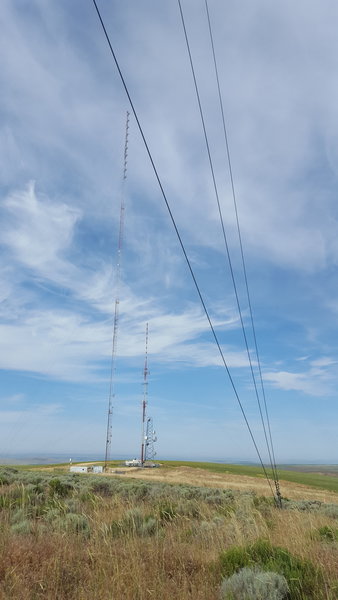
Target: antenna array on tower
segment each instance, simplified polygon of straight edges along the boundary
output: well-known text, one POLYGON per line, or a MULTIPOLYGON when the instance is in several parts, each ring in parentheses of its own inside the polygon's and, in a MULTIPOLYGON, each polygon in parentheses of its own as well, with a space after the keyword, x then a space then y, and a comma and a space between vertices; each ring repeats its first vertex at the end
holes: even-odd
POLYGON ((153 419, 147 416, 148 396, 148 377, 149 373, 148 364, 148 344, 149 328, 147 322, 146 327, 145 356, 143 383, 144 388, 143 392, 142 411, 142 433, 141 456, 140 463, 142 467, 147 466, 153 466, 155 465, 145 464, 148 461, 153 460, 156 454, 154 445, 157 440, 153 425, 153 419))
POLYGON ((145 456, 145 427, 146 415, 148 396, 148 372, 149 374, 148 367, 148 322, 146 325, 146 331, 145 354, 144 374, 143 383, 143 390, 142 413, 142 432, 141 455, 141 465, 144 466, 145 456))
POLYGON ((150 416, 147 420, 146 434, 145 439, 145 461, 154 460, 156 453, 154 445, 157 440, 156 432, 155 432, 153 424, 153 420, 150 416))
POLYGON ((116 274, 116 290, 114 314, 111 365, 110 384, 108 405, 106 439, 105 458, 104 470, 107 470, 108 461, 110 460, 110 456, 112 439, 112 427, 113 399, 115 396, 115 369, 117 345, 119 314, 119 292, 121 273, 121 263, 123 242, 124 224, 125 200, 125 183, 127 175, 128 142, 129 128, 129 113, 127 110, 125 136, 124 156, 123 171, 123 176, 121 197, 119 231, 117 255, 116 274))

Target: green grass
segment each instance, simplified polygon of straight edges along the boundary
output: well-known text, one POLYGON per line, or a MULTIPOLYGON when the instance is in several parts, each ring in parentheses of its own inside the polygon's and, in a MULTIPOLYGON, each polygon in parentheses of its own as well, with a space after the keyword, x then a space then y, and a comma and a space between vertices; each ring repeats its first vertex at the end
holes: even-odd
MULTIPOLYGON (((289 598, 293 600, 318 600, 319 596, 319 590, 323 590, 325 586, 322 572, 308 560, 300 559, 294 556, 284 548, 274 546, 268 541, 260 539, 253 544, 247 546, 239 547, 234 546, 230 549, 221 553, 220 560, 222 573, 228 577, 245 567, 253 567, 257 566, 264 571, 276 573, 282 575, 286 578, 290 592, 289 598)), ((251 597, 248 593, 247 598, 251 597)))
POLYGON ((313 465, 309 464, 301 465, 298 464, 286 465, 281 464, 280 467, 282 469, 293 471, 305 472, 321 474, 334 476, 338 476, 338 465, 318 465, 313 465))
MULTIPOLYGON (((183 466, 208 470, 214 472, 221 474, 227 473, 237 475, 256 477, 263 478, 264 474, 260 466, 242 465, 227 464, 203 462, 177 461, 161 461, 164 467, 169 468, 183 466)), ((291 471, 283 469, 278 471, 279 478, 282 480, 336 492, 338 493, 338 478, 322 474, 296 471, 291 471)), ((271 470, 267 469, 268 476, 271 476, 271 470)))

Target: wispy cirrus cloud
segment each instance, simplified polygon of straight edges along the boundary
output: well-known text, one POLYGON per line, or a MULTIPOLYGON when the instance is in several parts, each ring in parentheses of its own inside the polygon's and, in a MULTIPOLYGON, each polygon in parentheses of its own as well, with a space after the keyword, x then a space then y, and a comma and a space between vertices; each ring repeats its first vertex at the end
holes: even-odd
MULTIPOLYGON (((244 20, 237 6, 232 7, 231 20, 236 21, 236 37, 212 7, 216 44, 224 57, 222 80, 243 235, 248 251, 273 264, 301 270, 320 270, 337 261, 337 218, 334 197, 328 185, 324 191, 317 188, 308 176, 318 163, 314 140, 318 138, 323 150, 320 159, 330 181, 334 175, 336 83, 331 76, 333 49, 337 45, 332 29, 321 11, 312 4, 305 17, 303 5, 289 12, 288 4, 272 9, 267 5, 263 25, 258 5, 253 4, 244 20), (248 56, 255 67, 246 78, 248 56), (301 41, 297 33, 300 22, 305 36, 301 41), (320 55, 315 42, 322 46, 320 55)), ((123 142, 122 90, 91 10, 84 10, 91 27, 80 27, 78 36, 68 37, 68 4, 61 3, 49 11, 36 2, 37 21, 27 19, 8 1, 2 7, 6 26, 2 43, 13 48, 2 75, 7 93, 2 99, 3 109, 8 117, 2 140, 11 155, 12 183, 38 174, 40 182, 47 191, 72 168, 85 185, 70 179, 74 207, 79 208, 85 195, 86 210, 104 220, 109 209, 109 202, 116 191, 122 151, 117 155, 118 143, 112 147, 106 122, 107 115, 118 114, 121 118, 121 126, 111 134, 123 142), (43 33, 51 30, 51 23, 57 28, 59 41, 54 47, 43 33), (93 61, 82 60, 91 47, 93 61)), ((201 245, 220 248, 221 232, 216 233, 218 217, 188 62, 181 57, 186 49, 176 6, 154 11, 151 23, 139 6, 133 6, 133 19, 116 11, 114 23, 108 9, 106 16, 143 123, 176 216, 188 239, 201 245)), ((185 7, 206 112, 207 126, 211 137, 227 227, 232 231, 234 218, 228 184, 224 172, 226 163, 219 124, 213 73, 209 67, 210 49, 203 11, 196 11, 193 3, 185 2, 185 7)), ((143 150, 132 123, 129 182, 135 194, 141 190, 147 207, 162 206, 150 167, 142 160, 143 150)), ((331 4, 332 22, 337 11, 331 4)))
POLYGON ((2 235, 2 242, 12 254, 14 259, 20 264, 33 270, 34 273, 48 280, 49 278, 56 282, 62 276, 72 280, 71 263, 62 257, 68 251, 72 241, 75 225, 81 217, 80 211, 65 204, 50 202, 47 197, 38 198, 35 192, 35 186, 32 181, 25 190, 14 192, 6 198, 3 204, 8 213, 6 228, 2 235))
MULTIPOLYGON (((24 390, 30 403, 42 414, 31 380, 62 388, 62 398, 69 397, 69 408, 82 384, 105 383, 109 369, 116 283, 114 272, 121 186, 126 99, 92 5, 78 0, 50 4, 37 0, 20 5, 4 0, 0 9, 2 32, 0 47, 4 59, 0 75, 0 184, 3 251, 0 260, 1 365, 12 397, 24 390)), ((241 4, 210 3, 242 234, 265 378, 273 399, 285 390, 284 404, 326 396, 328 406, 335 384, 336 311, 338 246, 337 173, 337 83, 336 72, 338 7, 330 0, 321 5, 311 1, 274 3, 255 0, 241 4)), ((115 1, 99 3, 174 215, 228 361, 249 397, 247 362, 223 246, 220 225, 178 8, 175 3, 131 3, 127 6, 115 1)), ((163 377, 163 406, 170 404, 173 392, 165 371, 176 369, 177 379, 205 374, 213 390, 209 402, 215 407, 214 374, 219 358, 132 116, 130 120, 124 252, 120 288, 118 355, 125 382, 135 379, 133 369, 143 364, 145 322, 149 322, 149 353, 163 377)), ((184 0, 183 6, 197 75, 228 238, 246 324, 248 315, 237 235, 203 1, 184 0)), ((196 427, 189 427, 189 410, 182 431, 199 440, 208 410, 195 388, 196 427)), ((165 408, 162 423, 168 449, 182 398, 189 400, 190 384, 174 391, 177 401, 169 427, 165 408)), ((43 443, 49 444, 54 422, 73 440, 73 430, 56 415, 43 443)), ((240 431, 232 421, 232 443, 243 447, 240 431)), ((214 448, 223 448, 224 435, 219 432, 214 448)), ((320 415, 312 402, 316 423, 320 415)), ((47 393, 41 404, 52 402, 47 393)))
MULTIPOLYGON (((108 377, 101 366, 110 358, 114 307, 112 264, 100 262, 101 270, 93 272, 90 264, 87 268, 77 244, 76 231, 81 225, 81 211, 37 193, 32 182, 25 189, 14 192, 5 199, 3 212, 6 228, 2 238, 7 272, 7 286, 3 290, 0 361, 1 368, 9 370, 21 370, 70 381, 91 381, 108 377), (20 295, 17 313, 13 313, 11 299, 20 295), (44 308, 41 302, 41 292, 46 298, 44 308), (39 309, 33 307, 35 300, 42 305, 39 309)), ((179 310, 166 307, 166 297, 147 297, 133 291, 132 286, 122 282, 120 292, 122 300, 119 310, 120 329, 119 338, 119 354, 122 359, 131 360, 143 355, 145 322, 149 322, 151 331, 151 354, 162 364, 180 362, 193 367, 220 364, 212 342, 199 341, 202 336, 209 332, 209 325, 202 310, 191 302, 179 310)), ((238 319, 230 308, 223 305, 215 306, 213 319, 215 328, 230 330, 238 327, 238 319)), ((230 363, 235 367, 247 366, 244 354, 229 347, 230 363)))
POLYGON ((337 360, 327 357, 322 357, 314 360, 307 360, 303 371, 281 371, 283 370, 269 371, 263 373, 264 380, 276 388, 287 391, 299 391, 307 395, 321 397, 332 395, 335 391, 338 379, 336 371, 337 360))

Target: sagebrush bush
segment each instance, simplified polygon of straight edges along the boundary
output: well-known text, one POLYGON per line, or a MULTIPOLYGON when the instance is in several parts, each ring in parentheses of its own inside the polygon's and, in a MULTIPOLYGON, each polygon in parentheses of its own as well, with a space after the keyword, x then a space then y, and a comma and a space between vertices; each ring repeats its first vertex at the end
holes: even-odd
POLYGON ((159 504, 157 509, 159 517, 159 518, 162 522, 166 522, 171 521, 177 517, 179 513, 178 512, 177 505, 167 502, 165 503, 161 503, 159 504))
POLYGON ((221 600, 282 600, 287 598, 289 588, 285 577, 275 572, 265 571, 246 567, 223 581, 221 588, 221 600))
POLYGON ((17 522, 12 525, 11 528, 12 533, 20 535, 28 535, 32 534, 34 530, 34 526, 32 522, 26 519, 17 522))
POLYGON ((97 481, 93 481, 90 488, 93 493, 103 496, 111 496, 113 492, 109 481, 100 479, 97 481))
POLYGON ((158 531, 159 525, 157 519, 150 515, 144 515, 139 508, 135 508, 127 511, 127 512, 124 518, 120 523, 120 529, 122 533, 135 535, 140 536, 154 535, 158 531))
POLYGON ((59 518, 62 513, 61 513, 60 509, 57 508, 52 506, 48 507, 48 505, 46 508, 43 516, 45 521, 48 522, 52 523, 57 519, 59 518))
POLYGON ((240 547, 234 547, 229 550, 222 553, 220 557, 221 568, 222 574, 229 577, 244 567, 257 567, 265 571, 272 571, 284 576, 288 583, 290 590, 290 598, 293 600, 317 600, 323 597, 324 581, 322 572, 309 561, 300 559, 294 556, 285 549, 271 545, 268 541, 263 540, 259 540, 252 545, 240 547))
POLYGON ((150 536, 154 535, 158 532, 159 528, 159 525, 157 519, 153 517, 149 516, 145 518, 143 522, 139 531, 140 535, 143 536, 150 536))
POLYGON ((208 538, 213 539, 219 527, 218 523, 213 521, 208 521, 204 520, 197 523, 193 529, 193 533, 195 536, 200 538, 202 542, 206 541, 208 538))
POLYGON ((21 508, 17 508, 11 512, 10 517, 10 522, 13 524, 19 523, 26 519, 27 515, 25 510, 21 508))
POLYGON ((314 512, 318 511, 321 508, 322 504, 320 501, 314 500, 302 500, 298 501, 292 501, 291 506, 291 508, 295 509, 299 511, 314 512))
POLYGON ((56 530, 58 530, 81 535, 85 537, 89 537, 90 533, 90 528, 88 520, 86 516, 84 515, 72 513, 68 513, 58 517, 53 523, 56 530))
POLYGON ((68 496, 72 493, 73 489, 73 488, 72 484, 66 481, 62 481, 58 478, 54 478, 56 479, 51 479, 49 482, 49 492, 51 497, 55 496, 63 498, 68 496))
POLYGON ((2 485, 8 485, 13 482, 16 478, 18 473, 18 470, 10 467, 0 468, 0 481, 2 485))
POLYGON ((315 532, 313 536, 315 538, 330 542, 334 541, 338 541, 338 529, 326 525, 318 528, 315 532))
POLYGON ((326 516, 334 519, 338 519, 338 505, 336 504, 328 504, 326 505, 322 505, 321 510, 322 513, 326 516))
POLYGON ((107 532, 105 528, 103 530, 105 535, 107 533, 114 538, 123 535, 123 526, 122 522, 118 520, 113 520, 107 528, 107 532))
POLYGON ((201 512, 199 504, 195 500, 182 499, 184 500, 179 500, 176 506, 176 512, 178 516, 192 518, 197 519, 201 517, 201 512))
POLYGON ((114 538, 122 536, 142 537, 143 536, 151 536, 155 534, 159 531, 161 525, 157 518, 150 514, 145 514, 137 507, 136 507, 127 511, 122 519, 112 521, 105 532, 114 538))
POLYGON ((79 499, 71 498, 70 499, 66 499, 64 503, 65 511, 65 512, 74 513, 80 513, 81 511, 81 503, 79 499))

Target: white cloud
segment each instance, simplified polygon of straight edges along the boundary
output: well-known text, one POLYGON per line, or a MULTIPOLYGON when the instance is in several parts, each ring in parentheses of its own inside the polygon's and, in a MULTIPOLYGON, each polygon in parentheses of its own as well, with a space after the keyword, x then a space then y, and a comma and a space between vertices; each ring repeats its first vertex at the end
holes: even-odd
MULTIPOLYGON (((66 381, 101 382, 109 373, 115 293, 113 267, 118 225, 126 100, 92 5, 80 1, 51 3, 35 0, 22 6, 3 0, 0 10, 2 29, 0 49, 4 58, 1 73, 0 180, 2 203, 2 240, 0 308, 1 324, 0 366, 4 369, 66 381)), ((265 378, 272 388, 315 396, 332 394, 336 382, 332 314, 324 320, 323 307, 335 311, 338 219, 336 196, 338 143, 336 57, 338 52, 337 3, 327 0, 321 5, 310 1, 275 3, 257 0, 229 5, 210 3, 220 71, 240 219, 250 281, 259 289, 258 316, 257 336, 263 335, 265 378), (295 340, 298 348, 295 369, 285 356, 295 340), (277 343, 270 344, 271 318, 277 343)), ((247 365, 223 256, 221 231, 177 5, 152 1, 146 7, 138 2, 102 4, 102 10, 169 201, 224 348, 226 360, 243 382, 248 380, 247 365)), ((151 362, 181 369, 216 367, 221 363, 198 302, 133 117, 130 124, 125 230, 125 254, 122 263, 118 352, 124 368, 143 362, 145 322, 149 321, 151 362)), ((203 3, 198 8, 194 0, 185 0, 184 7, 229 240, 240 293, 242 289, 236 231, 203 3)), ((8 395, 16 397, 16 382, 8 395)))
MULTIPOLYGON (((0 325, 1 340, 0 349, 0 368, 38 373, 62 380, 77 381, 91 381, 108 377, 109 368, 102 370, 102 361, 108 363, 111 352, 112 322, 107 320, 101 321, 68 311, 52 310, 27 311, 16 324, 11 323, 0 325)), ((221 364, 213 343, 198 343, 197 338, 207 330, 207 323, 196 310, 189 310, 185 313, 175 315, 162 313, 152 319, 150 306, 148 313, 150 328, 150 345, 149 349, 154 361, 166 364, 184 363, 191 366, 206 366, 221 364)), ((119 359, 140 359, 144 356, 145 330, 144 316, 135 311, 131 317, 121 319, 118 340, 118 349, 119 359)), ((243 367, 248 364, 244 353, 229 349, 226 355, 230 365, 236 367, 243 367)), ((219 321, 221 328, 227 327, 225 322, 219 321)))
MULTIPOLYGON (((266 3, 263 22, 260 16, 260 6, 255 2, 247 11, 245 20, 239 7, 232 6, 226 22, 222 17, 223 7, 211 7, 215 31, 216 48, 224 59, 220 66, 243 236, 247 250, 274 264, 305 270, 319 270, 337 262, 337 217, 331 190, 319 191, 307 174, 316 168, 317 159, 315 140, 319 138, 324 150, 324 161, 334 152, 336 83, 331 75, 337 42, 324 10, 317 10, 315 4, 290 9, 290 3, 272 9, 266 3), (236 23, 235 33, 227 24, 228 20, 236 23), (301 23, 302 39, 298 34, 301 23)), ((11 48, 3 75, 6 92, 3 103, 10 116, 2 142, 20 154, 12 164, 14 182, 20 170, 20 158, 24 158, 26 174, 37 176, 46 189, 59 184, 57 172, 64 173, 66 164, 85 177, 85 185, 75 184, 74 207, 86 200, 86 210, 104 219, 107 215, 108 203, 116 192, 122 154, 123 127, 122 90, 95 16, 90 8, 85 13, 89 26, 80 26, 77 36, 68 36, 69 5, 64 2, 53 8, 34 3, 42 27, 24 18, 10 2, 3 5, 6 27, 3 43, 11 48), (121 123, 117 131, 114 123, 115 145, 111 148, 107 120, 114 111, 121 123), (43 33, 54 29, 55 48, 43 33), (83 60, 90 47, 96 63, 83 60), (49 155, 51 147, 57 158, 57 167, 49 155), (112 85, 98 74, 109 74, 112 85), (20 128, 15 128, 15 119, 19 119, 20 128), (47 161, 40 156, 45 149, 47 161)), ((198 112, 177 7, 167 7, 152 11, 151 21, 140 6, 134 5, 132 14, 116 12, 114 24, 107 16, 123 67, 176 217, 188 240, 220 249, 221 236, 198 112)), ((210 49, 204 14, 188 1, 185 8, 212 145, 227 228, 231 239, 234 220, 228 184, 224 172, 226 163, 219 124, 213 73, 209 63, 210 49)), ((162 200, 140 142, 135 123, 131 118, 130 184, 135 193, 143 192, 145 205, 163 213, 162 200)), ((337 9, 330 4, 333 21, 337 9)), ((330 162, 323 166, 330 173, 330 162)), ((80 10, 76 2, 72 10, 80 10)))
MULTIPOLYGON (((36 195, 34 183, 30 183, 26 190, 16 192, 7 197, 4 204, 13 220, 8 222, 6 230, 2 233, 2 241, 13 254, 17 261, 47 279, 59 280, 60 276, 65 276, 65 272, 70 270, 70 264, 65 262, 62 256, 69 248, 71 244, 75 225, 81 216, 79 210, 71 208, 65 204, 51 203, 46 197, 38 199, 36 195)), ((66 273, 71 278, 72 273, 66 273)))
POLYGON ((324 357, 311 361, 311 365, 314 367, 320 367, 318 368, 325 367, 329 367, 337 364, 338 362, 336 359, 329 357, 324 357))
POLYGON ((288 391, 299 391, 311 396, 319 396, 317 397, 332 395, 335 391, 337 381, 337 377, 335 372, 335 368, 330 368, 337 364, 337 361, 327 357, 323 357, 316 360, 309 361, 309 368, 302 372, 278 371, 264 372, 263 375, 264 380, 271 383, 273 387, 288 391))
MULTIPOLYGON (((98 272, 86 265, 76 245, 76 229, 81 229, 81 214, 79 210, 37 193, 32 182, 26 189, 12 193, 5 199, 4 206, 6 226, 2 241, 7 251, 3 268, 7 283, 3 289, 0 366, 4 369, 34 372, 65 380, 88 381, 102 377, 101 362, 110 357, 114 306, 112 267, 101 261, 98 272), (52 297, 53 308, 49 308, 42 297, 44 293, 52 297), (39 310, 33 309, 31 304, 37 301, 41 306, 39 310), (36 288, 26 290, 26 283, 36 288), (12 311, 16 302, 17 312, 12 311)), ((211 330, 202 309, 191 303, 180 311, 168 309, 166 297, 144 297, 145 289, 138 293, 121 281, 119 293, 119 332, 118 347, 120 356, 127 359, 143 356, 145 321, 150 322, 151 338, 151 352, 158 362, 171 364, 177 363, 193 366, 220 365, 220 359, 213 341, 203 343, 199 338, 211 330)), ((223 303, 214 303, 213 324, 216 329, 231 331, 239 326, 232 309, 223 303)), ((234 350, 228 345, 225 353, 230 366, 243 367, 248 364, 244 352, 234 350)), ((154 257, 144 255, 140 239, 137 246, 147 264, 154 257)), ((168 260, 174 270, 175 265, 168 250, 168 260)), ((146 289, 151 285, 152 273, 149 273, 146 289)))
POLYGON ((21 393, 17 393, 10 396, 6 396, 1 398, 2 405, 8 404, 11 405, 20 405, 25 399, 25 395, 21 393))

